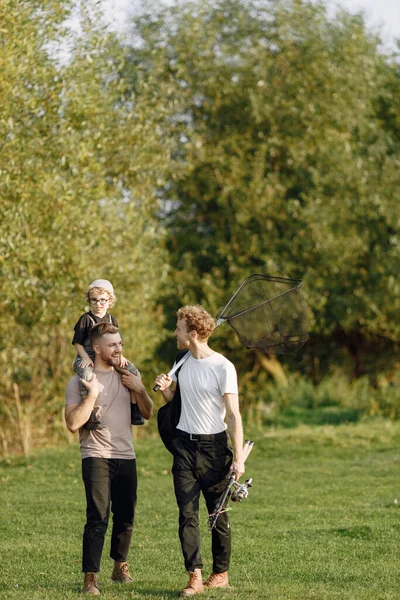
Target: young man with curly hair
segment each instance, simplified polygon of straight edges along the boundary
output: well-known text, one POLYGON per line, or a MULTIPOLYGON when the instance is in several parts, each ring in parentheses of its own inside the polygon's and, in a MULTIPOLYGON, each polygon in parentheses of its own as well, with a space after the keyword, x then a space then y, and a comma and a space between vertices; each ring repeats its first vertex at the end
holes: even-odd
MULTIPOLYGON (((206 588, 228 587, 228 573, 231 551, 231 533, 227 512, 221 514, 212 533, 212 545, 213 565, 212 572, 203 585, 202 576, 203 563, 200 550, 199 509, 200 491, 204 497, 210 514, 225 487, 230 474, 234 470, 237 479, 244 473, 242 422, 239 407, 237 376, 234 365, 226 358, 209 347, 208 340, 215 327, 215 320, 202 306, 184 306, 178 312, 175 333, 178 350, 189 350, 191 354, 181 368, 179 374, 179 385, 181 397, 181 413, 176 436, 173 442, 174 457, 173 466, 174 489, 179 510, 179 534, 185 566, 189 574, 188 585, 181 591, 181 596, 188 597, 202 592, 206 588), (228 445, 227 429, 232 448, 228 445)), ((176 379, 161 373, 155 380, 167 402, 172 399, 176 388, 176 379)))

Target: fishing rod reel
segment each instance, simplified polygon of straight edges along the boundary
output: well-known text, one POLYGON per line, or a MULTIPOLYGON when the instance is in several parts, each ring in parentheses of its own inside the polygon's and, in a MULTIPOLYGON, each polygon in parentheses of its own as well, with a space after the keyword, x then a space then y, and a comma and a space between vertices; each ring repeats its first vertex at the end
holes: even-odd
MULTIPOLYGON (((248 490, 252 485, 252 478, 247 479, 243 485, 234 480, 237 478, 235 472, 232 472, 224 490, 218 500, 212 513, 208 514, 209 520, 209 531, 212 531, 215 526, 219 516, 222 513, 231 510, 227 505, 229 497, 234 502, 239 502, 248 497, 248 490)), ((246 460, 255 443, 250 440, 246 440, 243 449, 243 463, 246 460)))
POLYGON ((232 502, 239 502, 248 497, 249 491, 248 493, 248 488, 252 487, 252 478, 248 478, 243 485, 235 481, 233 484, 234 489, 232 491, 230 497, 232 502))

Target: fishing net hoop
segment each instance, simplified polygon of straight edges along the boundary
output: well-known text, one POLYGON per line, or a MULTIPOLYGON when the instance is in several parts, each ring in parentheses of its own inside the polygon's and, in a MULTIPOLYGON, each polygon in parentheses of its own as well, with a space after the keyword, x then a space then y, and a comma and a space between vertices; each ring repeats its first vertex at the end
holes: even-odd
POLYGON ((291 354, 303 346, 308 338, 306 308, 303 291, 303 283, 301 279, 296 279, 265 275, 256 273, 250 276, 244 281, 217 316, 217 325, 224 321, 228 322, 235 331, 243 345, 248 348, 256 348, 268 354, 291 354), (251 293, 248 291, 252 285, 251 293))

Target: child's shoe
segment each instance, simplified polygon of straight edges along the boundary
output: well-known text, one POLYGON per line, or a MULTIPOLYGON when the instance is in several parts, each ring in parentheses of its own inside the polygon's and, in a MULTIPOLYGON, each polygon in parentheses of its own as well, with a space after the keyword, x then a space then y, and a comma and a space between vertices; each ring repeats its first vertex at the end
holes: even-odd
POLYGON ((131 424, 134 425, 143 425, 145 422, 142 416, 136 403, 131 403, 131 424))

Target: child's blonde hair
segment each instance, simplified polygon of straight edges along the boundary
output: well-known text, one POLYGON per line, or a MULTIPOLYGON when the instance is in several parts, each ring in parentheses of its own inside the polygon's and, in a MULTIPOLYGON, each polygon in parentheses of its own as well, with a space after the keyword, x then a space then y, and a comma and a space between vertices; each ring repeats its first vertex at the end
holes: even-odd
POLYGON ((109 297, 110 301, 109 307, 111 308, 115 303, 117 299, 114 293, 114 289, 110 281, 103 279, 99 279, 92 282, 88 288, 85 293, 85 298, 88 304, 90 304, 90 295, 91 291, 95 291, 99 293, 107 293, 109 297))

